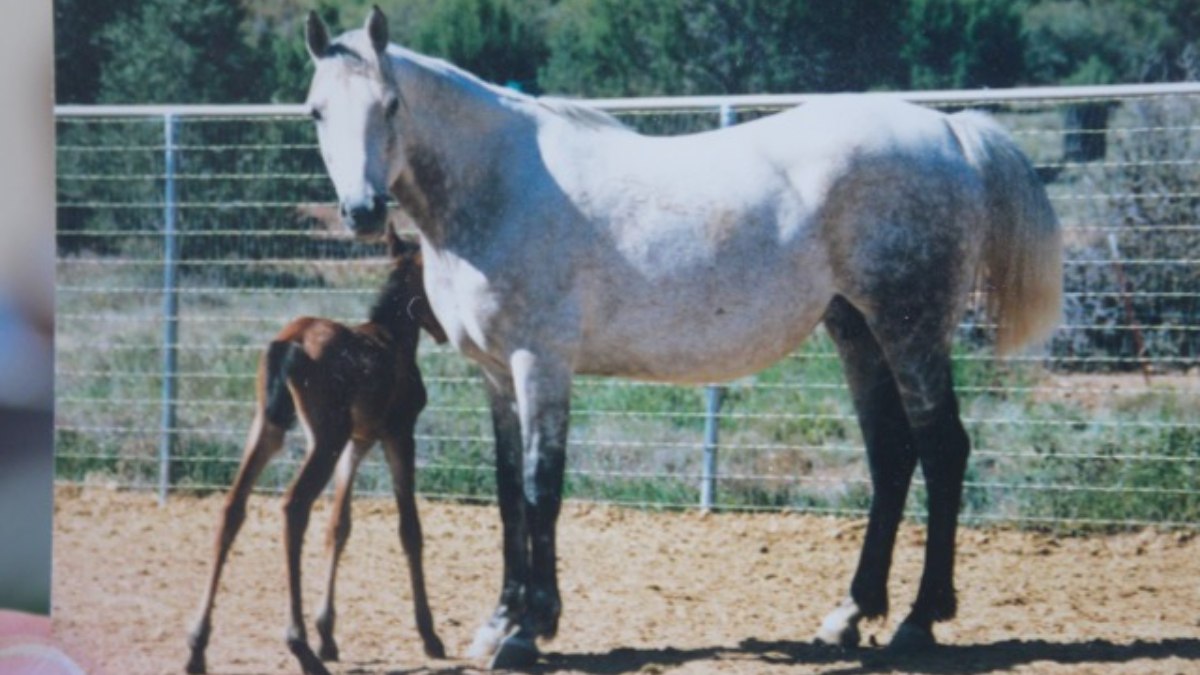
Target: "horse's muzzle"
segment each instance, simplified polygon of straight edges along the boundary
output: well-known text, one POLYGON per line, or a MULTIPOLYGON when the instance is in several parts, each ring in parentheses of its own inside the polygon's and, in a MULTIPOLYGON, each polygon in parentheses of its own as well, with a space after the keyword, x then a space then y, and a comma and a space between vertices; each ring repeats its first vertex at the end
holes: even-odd
POLYGON ((387 210, 386 197, 376 196, 371 199, 352 204, 343 202, 340 206, 340 213, 343 225, 356 235, 372 235, 381 232, 387 220, 387 210))

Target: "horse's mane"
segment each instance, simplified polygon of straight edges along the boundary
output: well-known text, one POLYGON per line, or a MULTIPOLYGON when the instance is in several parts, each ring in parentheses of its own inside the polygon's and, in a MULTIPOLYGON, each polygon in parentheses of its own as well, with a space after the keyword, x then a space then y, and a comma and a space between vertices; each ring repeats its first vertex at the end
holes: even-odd
POLYGON ((619 119, 604 111, 563 98, 543 96, 535 99, 538 104, 556 114, 590 128, 604 128, 608 127, 628 129, 619 119))
POLYGON ((389 45, 389 55, 398 56, 448 79, 457 81, 469 87, 481 89, 507 101, 516 101, 525 105, 539 107, 583 127, 598 129, 606 128, 629 129, 620 120, 606 112, 565 98, 550 96, 536 97, 513 89, 488 82, 469 72, 445 60, 415 52, 406 48, 389 45))

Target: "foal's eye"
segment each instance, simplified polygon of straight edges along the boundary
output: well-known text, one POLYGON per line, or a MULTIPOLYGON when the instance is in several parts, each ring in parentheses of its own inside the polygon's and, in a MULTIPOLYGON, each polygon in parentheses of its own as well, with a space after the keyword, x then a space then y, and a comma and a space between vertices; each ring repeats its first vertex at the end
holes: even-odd
POLYGON ((394 117, 398 110, 399 104, 399 100, 395 98, 391 99, 386 108, 385 113, 388 118, 394 117))
POLYGON ((310 115, 313 120, 319 123, 323 118, 322 114, 320 110, 316 108, 312 108, 310 111, 310 115))

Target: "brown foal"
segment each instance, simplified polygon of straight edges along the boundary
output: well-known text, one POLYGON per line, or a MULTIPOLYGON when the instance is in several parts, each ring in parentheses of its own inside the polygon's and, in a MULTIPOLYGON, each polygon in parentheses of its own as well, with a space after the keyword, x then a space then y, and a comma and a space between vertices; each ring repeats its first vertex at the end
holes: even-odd
POLYGON ((231 546, 245 518, 246 504, 258 475, 282 446, 285 433, 298 419, 309 441, 301 469, 287 491, 283 504, 289 599, 288 646, 307 674, 327 675, 322 661, 336 661, 340 655, 332 633, 335 624, 334 591, 337 565, 351 530, 350 500, 353 477, 364 455, 379 441, 391 472, 400 521, 399 534, 409 565, 416 619, 426 655, 442 659, 445 650, 435 631, 425 589, 422 561, 422 534, 414 494, 414 426, 427 400, 416 357, 421 328, 442 344, 447 338, 424 296, 420 247, 397 238, 389 229, 388 244, 396 263, 366 323, 351 327, 324 318, 301 317, 288 324, 268 346, 259 362, 256 384, 257 409, 237 475, 228 495, 218 531, 210 579, 199 615, 189 635, 188 673, 205 673, 205 654, 219 579, 231 546), (326 591, 316 623, 321 643, 315 655, 308 644, 303 622, 300 577, 300 553, 312 506, 336 470, 336 484, 326 543, 329 558, 326 591))

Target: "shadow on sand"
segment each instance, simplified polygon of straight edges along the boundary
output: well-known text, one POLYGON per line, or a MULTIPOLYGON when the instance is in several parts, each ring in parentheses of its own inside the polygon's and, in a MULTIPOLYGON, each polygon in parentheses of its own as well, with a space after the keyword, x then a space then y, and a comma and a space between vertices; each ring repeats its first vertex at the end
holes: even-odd
MULTIPOLYGON (((571 671, 601 675, 663 671, 676 667, 703 662, 736 664, 743 672, 757 664, 774 669, 785 668, 790 665, 816 667, 826 673, 849 675, 893 672, 939 674, 974 674, 1010 669, 1039 662, 1101 666, 1143 659, 1160 660, 1175 658, 1194 660, 1200 667, 1200 639, 1178 638, 1117 644, 1103 640, 1061 643, 1042 640, 1015 640, 975 645, 944 645, 919 654, 895 654, 883 649, 844 650, 808 642, 745 640, 735 647, 716 647, 692 649, 643 649, 621 648, 603 653, 575 654, 547 653, 532 673, 551 673, 571 671)), ((456 666, 445 670, 429 669, 394 671, 388 675, 472 673, 480 671, 470 666, 456 666)))

